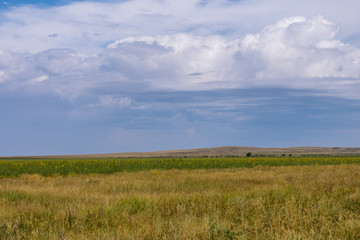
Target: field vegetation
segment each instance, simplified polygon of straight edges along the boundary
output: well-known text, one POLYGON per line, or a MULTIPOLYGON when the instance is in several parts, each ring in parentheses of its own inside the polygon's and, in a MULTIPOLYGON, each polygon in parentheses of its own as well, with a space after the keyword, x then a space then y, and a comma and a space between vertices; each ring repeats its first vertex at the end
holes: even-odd
MULTIPOLYGON (((0 239, 198 239, 360 239, 360 165, 351 163, 356 160, 350 157, 335 161, 335 157, 315 161, 310 158, 302 158, 303 162, 294 164, 306 166, 276 166, 281 164, 269 164, 272 160, 267 158, 268 163, 248 165, 252 168, 239 168, 234 165, 230 168, 220 165, 207 166, 221 160, 231 162, 237 159, 197 159, 203 162, 195 167, 155 167, 146 161, 162 161, 167 159, 148 159, 143 163, 138 159, 112 160, 102 160, 105 165, 115 166, 120 165, 117 161, 138 161, 140 166, 144 165, 149 167, 128 168, 112 174, 94 174, 89 171, 45 172, 46 167, 53 168, 61 163, 70 168, 85 166, 89 169, 96 166, 101 169, 95 160, 41 160, 45 166, 33 160, 7 160, 2 162, 0 184, 0 239), (15 174, 4 174, 4 169, 15 162, 24 164, 26 169, 30 166, 40 166, 37 173, 20 171, 15 174)), ((186 161, 195 162, 195 159, 178 159, 172 164, 186 161)), ((243 163, 258 159, 244 158, 243 163)), ((285 158, 293 161, 299 158, 285 158)))
POLYGON ((0 177, 18 176, 22 174, 37 174, 45 176, 79 174, 88 174, 92 173, 109 174, 125 171, 140 171, 156 169, 162 170, 171 169, 187 170, 196 169, 211 169, 234 168, 251 168, 257 166, 289 166, 312 165, 322 165, 341 164, 360 163, 360 156, 308 156, 306 157, 221 157, 211 158, 207 157, 193 158, 129 158, 107 159, 6 159, 0 160, 0 177))

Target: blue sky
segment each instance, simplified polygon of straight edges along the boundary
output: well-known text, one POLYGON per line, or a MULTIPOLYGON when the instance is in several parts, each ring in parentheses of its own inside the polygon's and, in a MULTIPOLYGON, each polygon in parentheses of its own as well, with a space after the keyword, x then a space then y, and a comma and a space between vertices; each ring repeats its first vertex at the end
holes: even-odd
MULTIPOLYGON (((59 6, 63 5, 70 4, 75 1, 67 0, 59 0, 55 1, 51 0, 31 0, 33 1, 25 0, 10 0, 6 1, 2 1, 1 7, 20 7, 26 5, 34 5, 38 7, 46 7, 59 6)), ((112 2, 110 1, 98 1, 101 2, 112 2)), ((81 2, 83 1, 79 0, 75 2, 81 2)))
POLYGON ((327 0, 293 2, 282 0, 212 0, 160 1, 156 0, 102 1, 2 1, 0 15, 0 156, 58 154, 71 154, 146 151, 222 146, 288 147, 297 146, 335 146, 358 147, 360 143, 360 28, 357 11, 360 3, 354 0, 339 1, 327 0))

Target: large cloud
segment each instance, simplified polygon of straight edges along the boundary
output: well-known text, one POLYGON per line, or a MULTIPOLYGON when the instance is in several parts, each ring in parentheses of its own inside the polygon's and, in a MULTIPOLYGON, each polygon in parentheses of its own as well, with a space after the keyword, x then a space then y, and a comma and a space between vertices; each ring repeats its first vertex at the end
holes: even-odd
POLYGON ((13 88, 24 88, 50 90, 68 98, 73 99, 92 89, 102 88, 102 94, 108 95, 115 88, 120 88, 124 91, 128 88, 135 85, 141 89, 201 90, 229 88, 264 87, 274 86, 279 87, 322 90, 324 92, 357 99, 355 92, 359 89, 360 67, 360 50, 335 38, 339 28, 336 24, 320 16, 310 18, 300 17, 286 18, 266 27, 256 34, 249 34, 237 39, 230 39, 220 35, 204 36, 183 33, 169 35, 134 37, 129 37, 114 41, 96 53, 88 53, 70 49, 57 48, 35 53, 19 53, 7 51, 0 52, 0 82, 13 88))
MULTIPOLYGON (((209 83, 225 81, 224 73, 232 71, 233 66, 234 54, 238 51, 237 41, 229 41, 218 36, 203 37, 186 34, 177 34, 169 36, 151 37, 129 38, 120 40, 108 45, 108 49, 118 52, 121 58, 128 57, 124 60, 120 60, 122 66, 132 62, 132 66, 137 68, 138 72, 142 72, 140 78, 149 80, 151 85, 158 88, 187 89, 215 87, 207 84, 209 83)), ((116 69, 123 69, 121 67, 116 69)), ((132 67, 126 68, 131 69, 132 67)))
POLYGON ((123 67, 134 70, 126 77, 147 79, 150 85, 156 88, 189 89, 208 89, 240 87, 266 87, 271 86, 336 91, 337 87, 342 96, 355 97, 353 93, 354 89, 358 89, 360 74, 360 50, 348 44, 343 43, 335 38, 339 28, 336 24, 320 16, 316 16, 308 19, 304 17, 292 17, 283 19, 272 25, 267 26, 257 34, 249 34, 239 39, 231 40, 218 36, 201 37, 188 34, 180 34, 168 36, 124 38, 108 45, 108 49, 117 53, 118 59, 112 58, 112 66, 117 63, 119 67, 113 68, 124 72, 123 67), (344 85, 348 86, 349 95, 346 92, 344 85), (133 72, 140 72, 142 75, 137 75, 133 72))
POLYGON ((259 78, 287 78, 291 77, 300 78, 359 78, 360 74, 359 63, 360 65, 360 50, 333 39, 338 29, 337 25, 319 16, 306 20, 306 17, 294 17, 283 19, 273 25, 268 26, 258 34, 245 36, 241 43, 241 56, 247 56, 252 57, 263 63, 256 75, 259 78))

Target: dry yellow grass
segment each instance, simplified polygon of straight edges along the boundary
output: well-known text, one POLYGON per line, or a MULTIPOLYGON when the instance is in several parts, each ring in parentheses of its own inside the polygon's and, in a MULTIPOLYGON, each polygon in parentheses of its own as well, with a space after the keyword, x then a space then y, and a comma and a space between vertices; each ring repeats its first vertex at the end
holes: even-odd
POLYGON ((360 165, 339 165, 337 166, 261 167, 250 169, 200 170, 189 171, 183 170, 171 170, 163 171, 155 170, 132 173, 121 173, 109 175, 83 175, 44 177, 36 175, 23 175, 17 178, 0 178, 0 239, 360 239, 360 165))

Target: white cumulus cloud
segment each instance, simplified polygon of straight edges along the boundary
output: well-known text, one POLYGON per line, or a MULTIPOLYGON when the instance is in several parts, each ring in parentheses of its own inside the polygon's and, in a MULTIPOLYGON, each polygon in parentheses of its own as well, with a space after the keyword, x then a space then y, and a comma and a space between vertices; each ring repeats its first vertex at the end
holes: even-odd
MULTIPOLYGON (((339 29, 338 25, 321 16, 310 17, 296 16, 282 19, 265 27, 258 32, 234 38, 217 34, 203 36, 192 33, 178 33, 161 35, 131 36, 112 41, 94 53, 70 48, 53 48, 37 52, 20 52, 4 50, 0 52, 0 84, 5 84, 13 89, 20 88, 40 88, 45 91, 52 91, 61 96, 70 99, 86 94, 97 94, 95 89, 101 89, 99 96, 108 94, 116 89, 123 91, 130 89, 173 90, 209 90, 230 88, 265 87, 273 86, 290 88, 319 90, 342 97, 359 98, 356 94, 360 85, 360 50, 354 46, 345 43, 336 38, 339 29)), ((101 104, 108 102, 114 105, 117 100, 110 97, 100 100, 101 104)), ((128 107, 127 101, 120 100, 116 103, 128 107)))
POLYGON ((256 59, 255 63, 261 62, 262 65, 255 74, 257 78, 360 78, 360 54, 360 50, 333 39, 338 31, 337 25, 325 19, 321 16, 317 16, 309 19, 302 17, 297 17, 285 18, 274 24, 266 27, 260 32, 256 34, 251 34, 244 37, 241 43, 241 55, 256 59))

